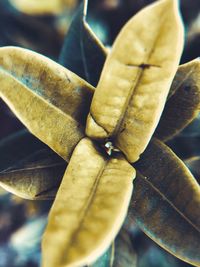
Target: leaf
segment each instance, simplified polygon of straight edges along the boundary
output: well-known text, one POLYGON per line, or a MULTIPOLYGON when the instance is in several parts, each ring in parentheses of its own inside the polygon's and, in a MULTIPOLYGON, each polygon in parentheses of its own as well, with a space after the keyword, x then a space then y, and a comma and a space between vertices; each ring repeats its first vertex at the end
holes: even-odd
POLYGON ((115 241, 115 246, 114 261, 113 266, 116 267, 136 267, 137 265, 137 257, 132 245, 129 235, 129 233, 124 229, 122 229, 119 234, 115 241))
POLYGON ((188 63, 180 66, 171 87, 170 91, 171 93, 165 106, 162 116, 155 133, 156 137, 164 141, 170 139, 177 134, 184 128, 198 115, 200 107, 200 59, 196 59, 188 63))
POLYGON ((85 0, 80 6, 75 16, 67 33, 62 50, 60 55, 59 62, 61 64, 81 77, 87 81, 94 86, 96 86, 100 76, 106 56, 106 50, 102 43, 96 36, 92 30, 87 22, 87 10, 88 2, 89 1, 85 0))
POLYGON ((47 149, 47 146, 41 142, 36 138, 25 130, 21 130, 1 140, 0 141, 0 172, 10 167, 15 164, 18 164, 18 162, 34 153, 39 150, 46 149, 47 149))
POLYGON ((192 157, 199 156, 200 156, 200 149, 199 151, 200 143, 200 135, 198 136, 184 136, 180 135, 169 141, 168 144, 171 148, 181 159, 186 160, 192 157))
POLYGON ((20 197, 27 199, 35 199, 39 200, 46 199, 54 199, 57 190, 59 186, 66 168, 66 162, 63 160, 52 151, 48 149, 44 149, 35 152, 30 156, 20 161, 16 164, 0 172, 0 185, 6 190, 20 197))
POLYGON ((163 109, 170 86, 177 69, 183 45, 183 28, 178 13, 177 1, 173 0, 162 0, 145 8, 135 16, 127 23, 118 36, 108 57, 104 66, 101 77, 93 98, 87 122, 87 127, 86 132, 89 137, 102 140, 109 138, 114 140, 116 145, 126 156, 130 162, 135 162, 146 147, 156 127, 163 109))
POLYGON ((51 60, 41 55, 25 49, 12 47, 0 48, 0 82, 1 80, 0 96, 8 105, 11 109, 22 122, 32 133, 49 146, 57 153, 66 160, 69 160, 70 155, 76 145, 84 135, 84 130, 83 126, 85 122, 92 96, 93 88, 88 84, 77 76, 51 60))
POLYGON ((114 247, 114 243, 112 243, 112 244, 108 250, 93 264, 88 267, 115 267, 113 266, 114 252, 115 248, 114 247))
POLYGON ((200 184, 200 156, 195 156, 197 157, 193 157, 186 160, 185 163, 195 177, 198 183, 200 184))
POLYGON ((74 151, 65 174, 50 213, 49 220, 44 236, 42 245, 43 253, 43 267, 78 266, 89 264, 93 262, 106 251, 118 232, 125 218, 132 191, 132 182, 135 175, 135 171, 122 155, 115 158, 109 158, 107 156, 102 156, 98 149, 89 139, 85 138, 78 145, 74 151))
POLYGON ((94 264, 90 265, 90 267, 136 267, 137 258, 130 239, 129 234, 124 228, 122 228, 118 235, 113 244, 94 264))
POLYGON ((23 12, 30 15, 35 15, 54 14, 58 14, 64 11, 62 10, 65 9, 71 9, 75 8, 76 4, 77 4, 77 0, 50 0, 52 1, 46 0, 39 0, 41 1, 33 0, 28 0, 30 1, 22 0, 9 0, 15 8, 16 8, 22 12, 23 12))
POLYGON ((153 140, 149 145, 138 163, 133 165, 137 170, 137 177, 134 184, 134 189, 129 212, 130 214, 145 233, 162 247, 177 257, 196 266, 200 266, 200 219, 199 215, 200 207, 200 187, 190 172, 180 159, 166 146, 158 140, 153 140))

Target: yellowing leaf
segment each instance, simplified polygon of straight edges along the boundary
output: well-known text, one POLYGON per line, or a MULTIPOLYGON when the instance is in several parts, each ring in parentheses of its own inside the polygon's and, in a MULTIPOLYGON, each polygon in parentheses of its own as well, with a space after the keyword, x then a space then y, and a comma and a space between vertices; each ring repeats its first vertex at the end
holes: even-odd
POLYGON ((67 10, 73 9, 75 8, 77 4, 77 0, 27 0, 9 0, 13 6, 14 6, 22 12, 25 13, 32 15, 54 14, 55 14, 63 12, 64 9, 69 9, 67 10))
POLYGON ((132 183, 135 176, 135 169, 120 155, 115 158, 110 158, 102 155, 98 148, 88 139, 82 139, 73 152, 73 153, 50 213, 49 220, 46 231, 44 235, 42 247, 43 251, 43 267, 82 266, 93 262, 106 251, 118 232, 125 218, 132 191, 132 183))
POLYGON ((116 40, 111 51, 106 60, 101 77, 93 98, 90 111, 88 118, 86 131, 87 135, 94 139, 114 139, 116 146, 125 154, 129 161, 134 162, 138 159, 140 155, 145 149, 156 127, 161 115, 167 96, 172 81, 177 69, 183 45, 183 28, 179 16, 177 2, 176 0, 162 0, 144 9, 130 20, 121 31, 116 40))
POLYGON ((162 115, 161 119, 155 132, 155 136, 160 139, 166 141, 171 138, 178 133, 184 128, 198 115, 200 107, 200 59, 195 59, 195 60, 180 66, 177 72, 171 87, 169 96, 162 115))
POLYGON ((57 156, 53 151, 45 150, 39 150, 28 157, 22 160, 16 164, 0 172, 0 186, 12 193, 26 199, 53 199, 62 179, 63 174, 66 167, 66 162, 57 156))
POLYGON ((83 126, 85 122, 91 100, 93 89, 90 85, 74 74, 46 57, 25 49, 12 47, 0 48, 0 96, 8 105, 22 122, 32 133, 49 146, 62 157, 66 160, 69 160, 70 155, 76 145, 84 135, 84 131, 83 126))
POLYGON ((134 165, 137 169, 137 177, 133 186, 135 186, 131 202, 130 213, 144 232, 162 247, 179 258, 196 266, 200 266, 200 218, 199 214, 200 208, 200 187, 190 172, 180 159, 165 145, 158 140, 154 140, 149 145, 138 162, 134 165))

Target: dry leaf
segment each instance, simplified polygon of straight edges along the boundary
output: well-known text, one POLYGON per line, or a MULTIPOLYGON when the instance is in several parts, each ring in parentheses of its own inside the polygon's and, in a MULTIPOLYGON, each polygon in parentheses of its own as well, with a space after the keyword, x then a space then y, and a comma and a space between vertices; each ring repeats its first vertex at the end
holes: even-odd
POLYGON ((92 142, 87 138, 82 140, 75 149, 73 153, 49 216, 49 221, 44 235, 42 247, 43 249, 43 267, 80 266, 94 262, 100 256, 106 251, 120 228, 125 218, 132 191, 132 183, 136 172, 120 154, 117 158, 109 158, 101 154, 92 142))
POLYGON ((86 134, 94 139, 104 139, 109 138, 114 139, 117 147, 122 151, 131 162, 135 162, 146 147, 156 127, 163 109, 171 83, 176 72, 182 50, 183 42, 183 29, 178 12, 177 1, 173 0, 162 0, 144 9, 135 16, 127 23, 118 36, 111 52, 107 58, 101 77, 93 98, 89 116, 88 117, 86 134))
POLYGON ((133 186, 135 186, 131 202, 130 213, 144 232, 156 242, 168 251, 177 257, 196 266, 200 266, 200 218, 199 214, 200 208, 200 187, 190 172, 180 159, 166 146, 158 140, 154 140, 149 145, 138 163, 134 164, 137 169, 137 177, 133 186))
POLYGON ((57 64, 51 60, 41 55, 25 49, 12 47, 0 48, 0 82, 1 80, 0 96, 8 105, 11 109, 22 122, 32 133, 49 146, 57 153, 66 160, 69 160, 70 155, 76 145, 84 135, 84 130, 82 125, 84 125, 92 96, 93 88, 83 80, 68 70, 57 64))
POLYGON ((164 109, 161 119, 155 132, 155 136, 161 140, 166 141, 171 138, 178 133, 184 128, 198 115, 200 107, 200 59, 195 59, 195 60, 180 66, 177 72, 171 87, 169 96, 164 109))
POLYGON ((15 165, 8 168, 0 172, 0 185, 6 190, 20 197, 27 199, 41 200, 44 199, 53 199, 62 179, 64 172, 66 168, 66 162, 57 156, 53 151, 51 152, 48 150, 39 150, 28 157, 22 160, 15 165))

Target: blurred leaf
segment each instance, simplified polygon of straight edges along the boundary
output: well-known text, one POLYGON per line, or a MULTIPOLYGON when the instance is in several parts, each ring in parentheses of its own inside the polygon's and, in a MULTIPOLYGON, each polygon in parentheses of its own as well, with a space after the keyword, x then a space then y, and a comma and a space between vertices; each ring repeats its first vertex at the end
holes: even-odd
POLYGON ((77 0, 38 0, 40 1, 36 0, 9 0, 12 4, 16 8, 22 12, 32 15, 36 15, 53 14, 57 14, 62 13, 64 9, 71 9, 75 8, 76 4, 77 4, 77 0))
POLYGON ((198 157, 193 157, 186 160, 185 163, 190 170, 192 172, 196 179, 199 184, 200 184, 200 156, 196 156, 198 157))
POLYGON ((137 170, 137 177, 134 184, 134 190, 131 202, 130 211, 130 216, 133 216, 137 223, 146 234, 161 246, 174 255, 179 258, 196 266, 200 266, 200 218, 199 214, 200 208, 200 187, 185 165, 169 148, 159 141, 155 139, 149 145, 139 161, 134 165, 137 170))
POLYGON ((114 261, 113 266, 116 267, 137 267, 137 257, 132 245, 131 240, 129 234, 123 227, 119 234, 115 240, 114 261))
POLYGON ((155 133, 156 137, 164 141, 166 141, 171 138, 179 132, 184 128, 198 115, 200 107, 200 59, 196 59, 188 63, 180 66, 177 72, 171 87, 167 103, 166 104, 159 123, 155 133))
POLYGON ((42 245, 43 253, 43 267, 68 266, 80 266, 91 263, 105 252, 117 234, 124 221, 127 211, 132 192, 132 184, 135 174, 135 170, 125 159, 122 155, 111 158, 103 155, 90 139, 85 138, 80 141, 73 153, 50 213, 47 227, 44 236, 42 245))
POLYGON ((167 143, 172 149, 181 159, 186 160, 192 157, 199 156, 200 154, 200 133, 199 136, 183 136, 181 135, 174 138, 167 143))
POLYGON ((183 46, 183 26, 178 13, 178 2, 166 0, 151 5, 144 9, 131 19, 123 28, 120 32, 106 61, 96 90, 95 91, 87 121, 86 135, 96 140, 104 140, 108 138, 115 140, 115 144, 126 156, 130 162, 134 162, 139 159, 140 154, 144 151, 150 140, 158 123, 164 107, 171 83, 177 70, 183 46), (151 25, 151 31, 146 30, 147 25, 151 25), (143 22, 145 17, 145 24, 143 22), (137 34, 142 32, 143 34, 137 34))
POLYGON ((49 146, 62 157, 66 160, 69 160, 70 155, 76 145, 84 135, 84 130, 83 126, 85 122, 92 96, 93 88, 80 78, 71 72, 47 58, 41 55, 25 49, 10 47, 0 48, 0 82, 1 80, 0 96, 23 123, 32 133, 49 146))
POLYGON ((1 140, 0 141, 0 172, 10 167, 15 164, 18 164, 18 162, 34 153, 39 150, 45 149, 49 148, 46 145, 41 142, 36 138, 25 130, 22 130, 18 132, 9 136, 8 137, 1 140))
POLYGON ((10 243, 10 247, 15 251, 17 255, 15 257, 15 266, 29 266, 29 262, 35 262, 35 266, 39 266, 41 257, 40 249, 42 236, 44 230, 47 222, 47 217, 48 216, 44 215, 31 220, 30 219, 20 228, 11 236, 10 243))
POLYGON ((89 267, 115 267, 113 266, 114 248, 115 250, 114 246, 114 242, 109 249, 93 264, 88 266, 89 267))
POLYGON ((66 162, 53 152, 49 149, 42 149, 44 150, 39 150, 27 157, 17 161, 14 165, 0 172, 0 185, 5 189, 23 198, 30 199, 53 199, 59 186, 66 168, 66 162))
POLYGON ((98 38, 97 38, 87 22, 86 18, 87 14, 87 9, 88 1, 86 0, 80 6, 78 11, 72 22, 72 23, 67 33, 62 50, 60 56, 59 63, 75 73, 87 81, 94 86, 96 86, 98 82, 100 75, 106 56, 106 52, 105 48, 98 38))
POLYGON ((20 46, 31 49, 53 58, 57 58, 62 45, 63 37, 56 25, 56 18, 52 16, 31 16, 21 13, 16 10, 9 4, 8 0, 1 0, 0 3, 0 46, 6 46, 11 45, 20 46))

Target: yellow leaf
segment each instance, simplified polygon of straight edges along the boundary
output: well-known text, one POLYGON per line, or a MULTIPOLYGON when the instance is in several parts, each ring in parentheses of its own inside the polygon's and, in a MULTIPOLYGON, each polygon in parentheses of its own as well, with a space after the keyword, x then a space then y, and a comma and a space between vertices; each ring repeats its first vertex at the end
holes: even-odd
POLYGON ((43 249, 43 267, 80 266, 91 263, 104 253, 108 248, 118 232, 125 218, 132 191, 132 183, 135 176, 135 169, 126 161, 121 154, 114 158, 109 158, 101 153, 89 139, 85 138, 78 144, 73 153, 49 216, 49 221, 44 235, 42 247, 43 249))
POLYGON ((31 132, 50 147, 57 153, 66 160, 69 160, 71 153, 76 145, 84 135, 84 128, 85 122, 93 92, 93 87, 71 72, 47 58, 39 54, 25 49, 12 47, 0 48, 0 80, 1 84, 0 91, 0 96, 8 105, 16 115, 29 130, 31 132))
POLYGON ((183 45, 183 27, 178 12, 177 0, 161 0, 149 6, 141 11, 128 22, 119 34, 113 46, 112 52, 108 55, 99 83, 95 92, 88 118, 86 131, 87 135, 94 139, 105 139, 109 138, 114 140, 115 144, 126 156, 130 162, 135 162, 146 147, 156 127, 161 115, 167 96, 172 81, 177 69, 183 45))
POLYGON ((70 10, 75 8, 77 4, 77 0, 27 0, 9 0, 13 6, 21 11, 21 12, 26 13, 30 15, 34 15, 53 14, 57 14, 63 12, 64 9, 66 9, 70 10))

